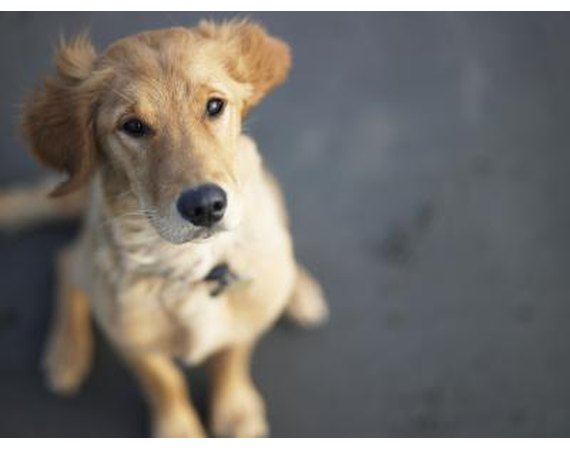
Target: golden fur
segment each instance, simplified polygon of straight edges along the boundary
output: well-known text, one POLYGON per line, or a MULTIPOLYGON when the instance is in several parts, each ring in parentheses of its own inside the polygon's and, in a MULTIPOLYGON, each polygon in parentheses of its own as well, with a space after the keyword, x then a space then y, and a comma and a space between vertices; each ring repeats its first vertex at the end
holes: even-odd
POLYGON ((217 436, 262 436, 268 434, 263 401, 249 376, 250 356, 256 341, 283 313, 307 327, 324 321, 328 311, 318 284, 296 263, 279 187, 263 165, 254 142, 242 133, 241 122, 249 110, 286 78, 291 63, 288 46, 251 22, 202 23, 194 29, 176 28, 146 32, 117 41, 99 56, 84 35, 62 46, 55 59, 56 74, 31 96, 24 108, 23 127, 32 152, 42 164, 67 174, 67 179, 52 192, 53 200, 41 200, 45 187, 16 190, 0 195, 0 223, 7 229, 86 211, 81 237, 61 254, 58 263, 59 288, 56 310, 44 360, 48 384, 59 393, 74 393, 88 373, 92 356, 91 313, 136 374, 150 406, 154 436, 205 436, 204 429, 190 402, 184 378, 173 359, 192 364, 210 361, 213 385, 210 431, 217 436), (173 206, 181 190, 207 182, 219 184, 228 194, 228 207, 223 220, 210 230, 197 227, 182 219, 173 206), (233 271, 249 281, 212 299, 212 285, 203 279, 214 266, 225 261, 233 271), (136 140, 120 132, 120 124, 129 116, 142 117, 154 130, 152 136, 136 140), (224 113, 213 121, 204 115, 205 103, 213 94, 226 100, 224 113))

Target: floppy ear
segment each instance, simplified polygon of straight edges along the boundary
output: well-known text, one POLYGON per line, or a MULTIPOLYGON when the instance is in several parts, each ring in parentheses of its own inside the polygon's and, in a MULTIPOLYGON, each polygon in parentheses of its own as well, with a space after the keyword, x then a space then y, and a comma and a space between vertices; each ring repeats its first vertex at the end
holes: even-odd
POLYGON ((206 21, 202 21, 198 26, 198 31, 202 37, 217 40, 225 51, 227 68, 234 79, 251 86, 251 93, 245 102, 244 115, 273 89, 285 81, 291 66, 291 53, 288 45, 279 39, 271 36, 260 25, 246 21, 232 21, 221 24, 206 21))
POLYGON ((97 54, 87 37, 80 36, 70 42, 62 44, 55 58, 56 76, 45 79, 42 86, 29 97, 24 105, 22 125, 24 135, 28 142, 32 153, 43 165, 66 173, 68 178, 52 192, 50 196, 60 196, 79 189, 88 181, 94 170, 97 156, 93 130, 93 118, 97 92, 95 80, 90 80, 97 54))

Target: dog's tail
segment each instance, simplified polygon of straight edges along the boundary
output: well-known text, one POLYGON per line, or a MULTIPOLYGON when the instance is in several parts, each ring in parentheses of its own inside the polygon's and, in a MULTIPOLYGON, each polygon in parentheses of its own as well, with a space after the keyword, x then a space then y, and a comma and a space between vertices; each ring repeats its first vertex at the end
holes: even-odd
POLYGON ((35 185, 14 187, 0 190, 0 231, 7 232, 15 232, 27 230, 41 225, 78 219, 84 210, 86 202, 86 192, 80 191, 62 197, 52 198, 48 194, 53 190, 54 186, 53 180, 43 180, 35 185))

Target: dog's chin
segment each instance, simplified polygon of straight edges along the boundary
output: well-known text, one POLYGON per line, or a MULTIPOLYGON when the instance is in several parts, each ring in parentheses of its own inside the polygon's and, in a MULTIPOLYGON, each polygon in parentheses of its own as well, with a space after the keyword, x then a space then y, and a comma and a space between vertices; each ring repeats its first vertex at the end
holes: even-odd
POLYGON ((196 244, 209 242, 219 235, 230 230, 222 226, 213 226, 215 227, 172 230, 165 230, 159 227, 154 227, 161 238, 171 244, 180 245, 191 243, 196 243, 196 244))

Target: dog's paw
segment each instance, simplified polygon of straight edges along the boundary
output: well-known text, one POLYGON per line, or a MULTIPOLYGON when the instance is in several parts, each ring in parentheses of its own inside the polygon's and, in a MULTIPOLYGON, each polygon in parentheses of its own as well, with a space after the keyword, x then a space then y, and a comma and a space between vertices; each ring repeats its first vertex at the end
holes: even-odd
POLYGON ((239 387, 223 396, 219 396, 214 403, 212 417, 212 433, 218 437, 240 437, 244 438, 263 437, 268 435, 269 429, 265 413, 265 409, 263 401, 260 396, 253 387, 239 387))
POLYGON ((55 393, 64 396, 72 396, 78 391, 82 383, 85 379, 91 367, 91 352, 90 345, 74 347, 71 343, 53 342, 47 349, 42 362, 42 366, 46 383, 49 389, 55 393))
POLYGON ((153 419, 153 427, 152 431, 153 437, 160 438, 205 438, 206 434, 199 420, 193 412, 187 408, 181 408, 162 413, 153 419))
POLYGON ((45 376, 46 384, 51 391, 59 395, 66 396, 71 396, 77 393, 80 387, 84 376, 76 370, 69 368, 58 368, 50 367, 45 370, 45 376))
POLYGON ((285 311, 285 317, 297 325, 307 328, 314 328, 326 322, 330 314, 327 302, 319 285, 312 277, 309 273, 302 269, 300 269, 298 278, 293 293, 285 311))

